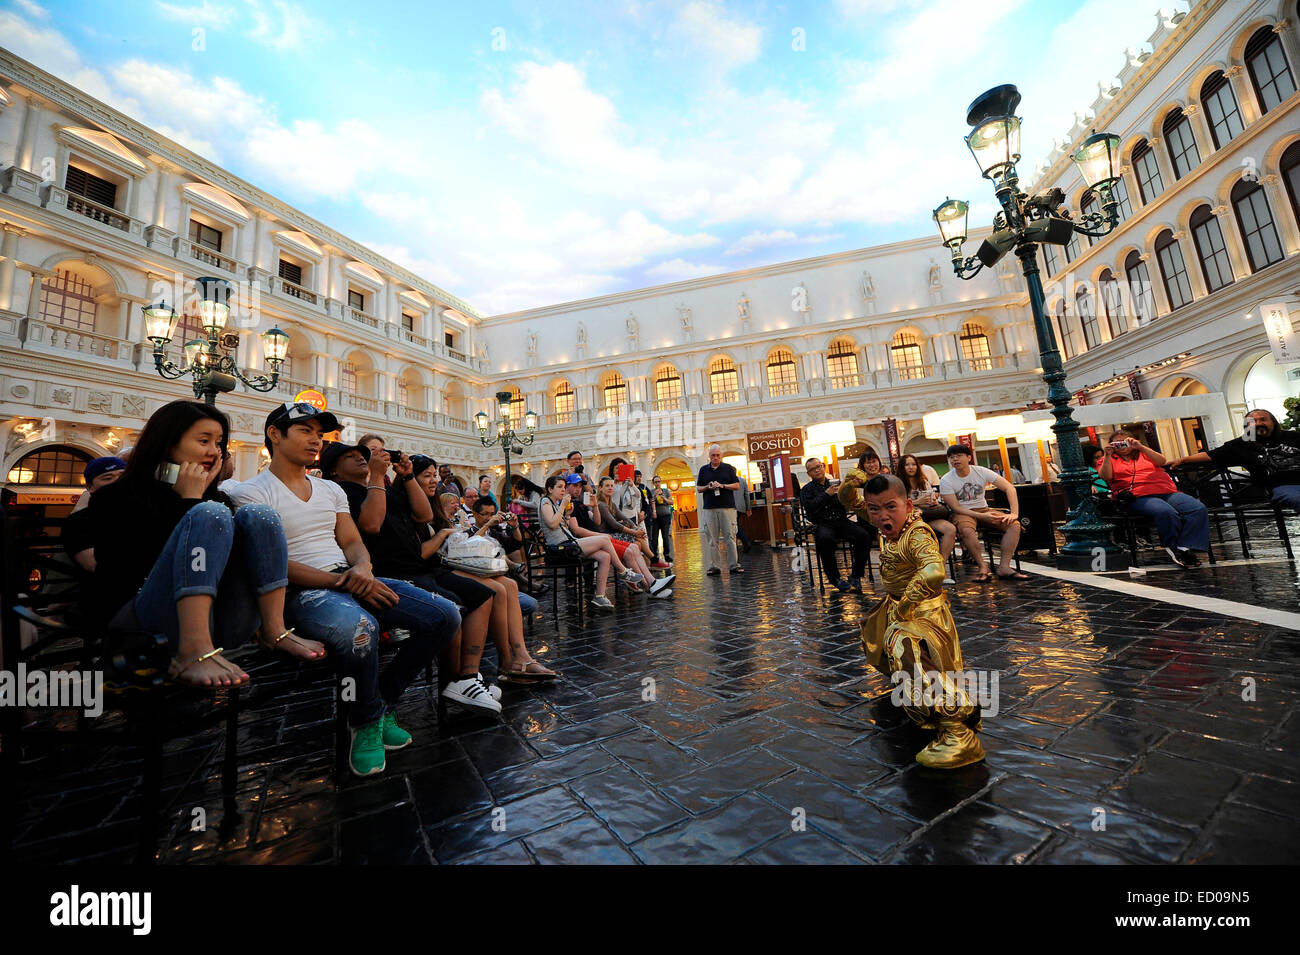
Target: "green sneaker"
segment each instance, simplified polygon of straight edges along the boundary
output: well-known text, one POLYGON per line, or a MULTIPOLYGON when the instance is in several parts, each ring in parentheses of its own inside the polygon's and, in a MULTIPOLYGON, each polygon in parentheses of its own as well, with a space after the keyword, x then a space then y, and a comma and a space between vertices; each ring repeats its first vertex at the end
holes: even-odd
POLYGON ((349 764, 352 772, 359 776, 366 776, 382 772, 386 765, 382 726, 384 721, 380 720, 351 730, 352 736, 349 764))
POLYGON ((383 746, 386 751, 400 750, 410 744, 413 739, 412 735, 398 726, 394 712, 387 712, 381 720, 383 746))

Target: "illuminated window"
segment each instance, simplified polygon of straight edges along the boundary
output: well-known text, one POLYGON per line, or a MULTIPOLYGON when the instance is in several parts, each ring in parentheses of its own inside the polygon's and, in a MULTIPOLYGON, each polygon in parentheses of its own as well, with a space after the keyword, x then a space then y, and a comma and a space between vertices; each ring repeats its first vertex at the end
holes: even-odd
POLYGON ((661 368, 657 374, 655 384, 655 410, 670 410, 680 408, 683 393, 680 375, 675 367, 669 365, 661 368))
POLYGON ((603 408, 609 415, 621 415, 628 401, 628 390, 626 382, 618 372, 610 372, 603 381, 602 392, 604 403, 603 408))
POLYGON ((734 364, 729 357, 722 356, 711 360, 709 374, 711 402, 715 404, 732 403, 738 401, 739 396, 738 385, 738 374, 734 364))
POLYGON ((59 268, 53 277, 46 279, 43 285, 41 316, 43 321, 88 331, 95 331, 96 305, 91 284, 85 277, 59 268))
POLYGON ((772 352, 767 361, 767 377, 769 393, 773 397, 797 394, 799 388, 793 352, 787 348, 778 348, 772 352))
POLYGON ((974 322, 968 322, 963 324, 959 341, 962 358, 972 370, 992 370, 991 354, 988 339, 981 326, 974 322))
POLYGON ((890 348, 892 364, 898 377, 909 380, 925 378, 925 371, 920 342, 913 333, 900 332, 895 335, 890 348))
POLYGON ((827 359, 828 372, 832 389, 857 387, 861 384, 856 347, 852 341, 841 339, 832 343, 827 359))
POLYGON ((341 390, 352 395, 356 395, 358 384, 358 375, 356 366, 354 362, 349 360, 341 363, 341 390))
POLYGON ((10 470, 6 479, 11 483, 74 487, 82 487, 84 483, 82 472, 91 459, 88 454, 65 446, 54 446, 23 456, 10 470))
POLYGON ((573 423, 576 406, 576 396, 570 383, 566 380, 557 383, 553 393, 554 411, 557 423, 564 424, 573 423))

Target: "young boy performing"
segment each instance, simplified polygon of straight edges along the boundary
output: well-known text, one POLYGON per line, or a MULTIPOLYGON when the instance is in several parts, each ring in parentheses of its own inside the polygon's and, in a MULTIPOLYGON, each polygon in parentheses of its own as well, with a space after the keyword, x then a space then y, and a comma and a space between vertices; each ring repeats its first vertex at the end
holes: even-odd
POLYGON ((922 521, 900 479, 885 472, 869 479, 860 469, 849 470, 839 495, 848 510, 867 517, 880 532, 881 574, 888 594, 863 621, 861 639, 869 663, 896 683, 904 682, 903 705, 908 716, 921 727, 937 731, 937 736, 916 755, 916 762, 929 768, 954 769, 984 760, 985 754, 974 730, 979 727, 979 710, 954 675, 964 669, 958 634, 943 587, 944 564, 934 532, 922 521))

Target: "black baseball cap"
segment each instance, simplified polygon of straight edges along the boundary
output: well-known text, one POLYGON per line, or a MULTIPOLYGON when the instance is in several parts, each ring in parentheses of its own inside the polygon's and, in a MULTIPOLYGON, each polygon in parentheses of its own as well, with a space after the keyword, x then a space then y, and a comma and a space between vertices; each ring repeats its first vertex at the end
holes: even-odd
POLYGON ((425 470, 431 467, 436 467, 437 463, 434 459, 426 455, 416 454, 411 457, 412 469, 413 476, 417 476, 425 470))
POLYGON ((359 452, 367 462, 370 458, 370 451, 365 445, 350 445, 343 442, 332 442, 320 453, 319 465, 323 475, 328 476, 333 473, 339 460, 345 455, 354 451, 359 452))
POLYGON ((271 410, 265 421, 264 428, 274 426, 283 433, 292 425, 314 420, 319 421, 325 433, 340 430, 338 419, 330 412, 321 410, 306 402, 287 401, 271 410))

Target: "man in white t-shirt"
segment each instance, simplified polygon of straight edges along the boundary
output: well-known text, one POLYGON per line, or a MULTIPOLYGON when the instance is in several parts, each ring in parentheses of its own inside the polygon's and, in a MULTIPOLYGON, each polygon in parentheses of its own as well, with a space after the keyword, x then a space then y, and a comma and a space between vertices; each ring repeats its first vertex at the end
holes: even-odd
MULTIPOLYGON (((286 402, 269 413, 264 426, 265 443, 272 457, 268 469, 229 490, 229 496, 239 505, 261 502, 278 511, 287 542, 289 587, 285 607, 286 621, 300 634, 325 644, 341 680, 350 681, 354 694, 349 714, 352 731, 350 763, 353 773, 363 776, 384 771, 386 750, 402 749, 413 739, 396 724, 394 709, 403 691, 438 652, 452 642, 461 623, 455 604, 407 582, 373 576, 370 557, 352 518, 347 498, 339 484, 308 475, 320 452, 323 433, 339 429, 335 416, 302 402, 286 402), (380 676, 377 643, 379 631, 399 628, 410 633, 380 676)), ((366 494, 384 493, 383 484, 367 485, 366 494)))
POLYGON ((946 450, 950 470, 939 481, 940 494, 952 513, 952 517, 965 551, 976 559, 978 570, 975 582, 984 582, 992 578, 985 561, 977 530, 977 524, 1002 530, 1000 562, 996 575, 1003 579, 1028 580, 1028 575, 1015 571, 1011 565, 1021 532, 1018 510, 1018 500, 1015 487, 1003 477, 992 470, 972 464, 972 451, 964 445, 954 444, 946 450), (990 508, 984 492, 989 483, 1006 493, 1010 511, 990 508))

